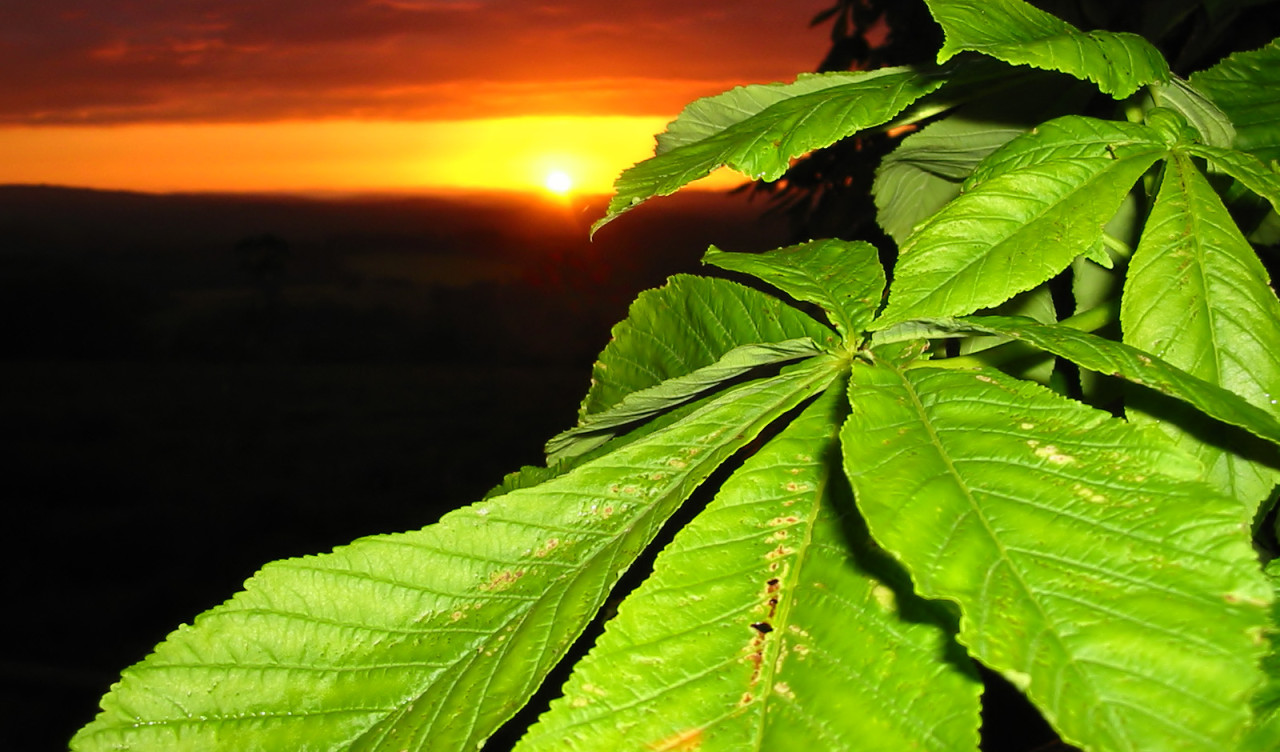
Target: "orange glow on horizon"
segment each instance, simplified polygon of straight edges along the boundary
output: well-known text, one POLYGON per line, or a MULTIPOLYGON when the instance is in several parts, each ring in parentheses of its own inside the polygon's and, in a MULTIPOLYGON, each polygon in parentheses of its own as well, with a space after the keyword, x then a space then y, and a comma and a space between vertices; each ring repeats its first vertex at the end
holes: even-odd
MULTIPOLYGON (((0 127, 0 148, 8 157, 0 162, 0 183, 34 183, 155 192, 256 192, 509 190, 547 192, 547 175, 559 171, 570 177, 574 194, 608 194, 618 173, 652 154, 653 135, 666 127, 669 117, 532 117, 430 122, 352 121, 288 122, 256 124, 167 124, 102 127, 0 127)), ((741 183, 744 179, 726 170, 698 182, 697 187, 720 189, 741 183)))

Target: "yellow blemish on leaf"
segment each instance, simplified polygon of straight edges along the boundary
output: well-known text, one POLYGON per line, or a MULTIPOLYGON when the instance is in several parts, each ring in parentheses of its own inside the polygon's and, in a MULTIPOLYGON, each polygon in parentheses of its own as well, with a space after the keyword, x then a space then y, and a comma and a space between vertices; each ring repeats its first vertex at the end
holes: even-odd
POLYGON ((1022 422, 1019 427, 1023 430, 1030 430, 1035 428, 1035 424, 1028 422, 1022 422))
POLYGON ((877 584, 872 589, 872 596, 880 607, 886 611, 892 611, 896 610, 896 597, 893 591, 889 588, 881 584, 877 584))
POLYGON ((678 469, 682 469, 688 466, 686 462, 677 458, 673 458, 668 461, 668 465, 674 468, 678 469))
POLYGON ((534 552, 534 556, 542 558, 548 555, 548 554, 559 546, 560 542, 558 538, 550 538, 538 549, 534 552))
POLYGON ((786 682, 776 682, 773 687, 774 692, 789 699, 794 699, 795 696, 793 691, 786 682))
POLYGON ((1074 457, 1062 453, 1055 445, 1049 444, 1035 449, 1035 455, 1047 460, 1053 464, 1062 465, 1070 463, 1074 461, 1074 457))
POLYGON ((525 575, 524 570, 505 570, 500 572, 496 572, 491 575, 489 581, 480 585, 480 589, 491 592, 500 592, 509 588, 519 579, 525 575))
POLYGON ((701 748, 703 739, 703 728, 694 728, 683 731, 659 741, 649 744, 648 748, 657 752, 692 752, 701 748))
POLYGON ((1072 488, 1076 495, 1085 500, 1094 503, 1105 503, 1108 499, 1093 489, 1079 484, 1074 484, 1072 488))

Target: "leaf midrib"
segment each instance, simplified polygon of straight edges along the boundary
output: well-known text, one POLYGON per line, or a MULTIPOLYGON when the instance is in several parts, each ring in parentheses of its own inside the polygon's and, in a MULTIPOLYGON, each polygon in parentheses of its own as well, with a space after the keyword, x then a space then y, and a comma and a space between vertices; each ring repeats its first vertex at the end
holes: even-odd
MULTIPOLYGON (((990 524, 968 486, 957 472, 949 454, 941 442, 914 385, 899 368, 893 367, 892 371, 899 379, 911 399, 911 403, 935 450, 943 461, 956 486, 961 489, 972 514, 979 521, 988 538, 1000 554, 1000 559, 1012 574, 1019 587, 1023 590, 1025 599, 1039 614, 1044 624, 1054 626, 1046 630, 1063 656, 1072 656, 1063 643, 1057 630, 1058 622, 1044 611, 1030 586, 990 524)), ((1101 707, 1108 717, 1108 726, 1113 729, 1117 727, 1117 719, 1109 706, 1102 704, 1097 691, 1082 673, 1073 658, 1064 663, 1064 667, 1072 671, 1088 690, 1094 705, 1101 707)), ((1026 675, 1031 675, 1034 666, 1024 666, 1026 675)), ((957 639, 964 643, 964 630, 960 629, 957 639)), ((1051 716, 1057 715, 1055 706, 1051 716)), ((1030 686, 1027 691, 1030 695, 1030 686)))

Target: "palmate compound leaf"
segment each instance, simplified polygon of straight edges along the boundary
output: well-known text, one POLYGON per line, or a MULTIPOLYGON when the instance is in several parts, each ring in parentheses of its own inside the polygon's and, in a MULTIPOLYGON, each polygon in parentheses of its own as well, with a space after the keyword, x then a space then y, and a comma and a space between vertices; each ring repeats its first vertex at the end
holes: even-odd
MULTIPOLYGON (((1271 288, 1267 272, 1211 186, 1186 153, 1175 151, 1165 168, 1164 177, 1140 241, 1129 263, 1120 315, 1124 341, 1200 378, 1235 393, 1276 416, 1280 387, 1280 304, 1271 288)), ((1181 415, 1135 396, 1125 404, 1129 418, 1136 422, 1158 418, 1160 427, 1208 468, 1212 482, 1253 510, 1271 491, 1277 480, 1276 470, 1247 455, 1237 441, 1224 441, 1221 433, 1192 415, 1181 415)))
POLYGON ((1021 0, 926 0, 932 14, 944 30, 944 44, 938 55, 940 64, 963 51, 976 51, 1015 65, 1023 64, 1046 70, 1055 70, 1097 84, 1100 91, 1122 100, 1145 85, 1169 80, 1169 67, 1155 46, 1136 34, 1102 31, 1082 32, 1064 21, 1021 0))
POLYGON ((517 747, 517 752, 560 750, 691 750, 732 752, 790 750, 932 750, 954 752, 976 749, 980 683, 950 638, 954 622, 943 611, 913 595, 900 569, 871 544, 854 510, 841 470, 836 434, 846 410, 842 384, 833 387, 731 475, 707 509, 681 531, 657 559, 652 576, 625 600, 590 654, 576 667, 563 695, 517 747))
POLYGON ((1073 116, 1055 119, 1010 142, 983 161, 966 183, 967 191, 917 227, 900 250, 886 309, 871 328, 880 329, 914 318, 962 315, 997 305, 1044 282, 1067 267, 1075 257, 1092 251, 1102 239, 1104 229, 1140 176, 1169 150, 1156 131, 1145 126, 1073 116))
POLYGON ((172 634, 151 656, 128 670, 103 700, 103 712, 72 741, 75 750, 362 750, 368 752, 472 750, 521 706, 592 618, 616 580, 695 486, 768 424, 831 384, 840 367, 831 357, 819 357, 773 378, 736 386, 675 424, 546 482, 452 512, 421 531, 363 539, 329 554, 281 561, 266 566, 239 595, 172 634))
MULTIPOLYGON (((615 192, 604 217, 593 225, 593 232, 622 213, 653 197, 667 195, 725 165, 753 179, 776 180, 788 169, 791 159, 831 144, 857 132, 886 123, 917 100, 939 88, 946 80, 943 72, 902 67, 848 74, 833 74, 854 79, 812 92, 812 76, 801 80, 807 83, 792 85, 797 93, 756 112, 751 107, 735 113, 730 107, 720 110, 725 121, 699 127, 699 132, 714 132, 695 142, 681 135, 679 145, 623 171, 615 183, 615 192)), ((785 86, 774 91, 789 92, 785 86)))
POLYGON ((759 254, 731 253, 712 247, 704 256, 703 261, 713 266, 754 276, 786 293, 797 300, 812 303, 820 307, 846 342, 856 341, 870 323, 881 302, 886 279, 875 247, 866 242, 825 239, 799 244, 759 254))
POLYGON ((1066 741, 1090 750, 1230 750, 1250 721, 1248 701, 1263 679, 1259 669, 1272 594, 1249 542, 1249 516, 1239 505, 1201 482, 1198 464, 1153 433, 994 370, 965 371, 854 361, 850 386, 851 415, 841 433, 847 472, 872 536, 906 566, 920 595, 955 601, 961 608, 959 639, 974 657, 1002 674, 1027 695, 1066 741))
POLYGON ((736 347, 808 338, 825 347, 835 343, 835 335, 829 328, 775 297, 727 280, 676 274, 661 288, 643 292, 632 302, 627 318, 613 327, 612 338, 593 367, 591 387, 579 412, 583 418, 617 405, 626 395, 714 364, 736 347))

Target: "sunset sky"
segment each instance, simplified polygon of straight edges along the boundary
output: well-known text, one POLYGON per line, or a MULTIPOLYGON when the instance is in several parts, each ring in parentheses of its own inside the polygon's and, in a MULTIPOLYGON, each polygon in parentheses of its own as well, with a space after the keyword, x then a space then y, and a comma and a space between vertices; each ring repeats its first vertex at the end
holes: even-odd
POLYGON ((817 64, 827 48, 827 27, 809 28, 809 19, 831 3, 777 0, 604 2, 593 0, 550 2, 473 0, 43 0, 7 3, 0 25, 0 183, 41 183, 153 191, 340 191, 471 188, 540 189, 550 172, 563 171, 581 192, 605 192, 618 171, 651 154, 652 138, 689 101, 745 83, 787 80, 817 64))

